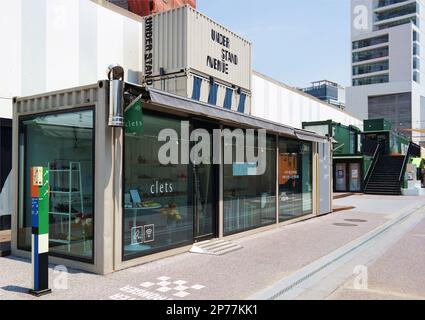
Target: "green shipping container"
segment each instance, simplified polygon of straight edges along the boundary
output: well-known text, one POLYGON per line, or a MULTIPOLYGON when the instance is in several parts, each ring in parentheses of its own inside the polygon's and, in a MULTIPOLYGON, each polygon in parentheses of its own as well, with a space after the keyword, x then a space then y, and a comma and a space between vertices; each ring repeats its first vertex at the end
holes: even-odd
POLYGON ((388 121, 384 119, 373 119, 371 120, 364 120, 364 132, 386 131, 391 131, 392 127, 391 123, 388 121))

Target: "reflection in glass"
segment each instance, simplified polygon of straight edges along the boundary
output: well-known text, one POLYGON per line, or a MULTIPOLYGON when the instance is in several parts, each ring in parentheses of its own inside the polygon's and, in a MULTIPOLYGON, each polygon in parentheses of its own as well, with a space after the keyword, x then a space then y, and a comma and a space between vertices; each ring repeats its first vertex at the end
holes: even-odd
POLYGON ((335 169, 336 167, 336 187, 335 187, 337 192, 345 192, 347 191, 346 172, 347 168, 347 164, 345 163, 337 163, 335 169))
MULTIPOLYGON (((144 114, 144 129, 142 133, 125 134, 124 207, 123 228, 124 256, 126 260, 140 256, 146 255, 186 244, 190 244, 193 240, 193 211, 190 205, 188 192, 189 180, 189 165, 170 165, 166 166, 159 164, 158 153, 164 142, 158 141, 158 135, 164 129, 172 129, 180 133, 180 121, 178 120, 154 115, 144 114)), ((182 143, 180 139, 172 142, 178 146, 182 143)))
POLYGON ((20 145, 20 182, 23 186, 24 195, 19 198, 24 200, 20 207, 18 235, 18 248, 30 250, 31 244, 31 205, 30 182, 30 169, 34 166, 41 166, 49 168, 50 200, 49 221, 50 225, 49 238, 50 252, 72 257, 90 260, 93 258, 93 241, 94 219, 93 194, 93 161, 94 157, 93 118, 94 111, 89 110, 34 117, 21 122, 20 145))
MULTIPOLYGON (((215 222, 216 216, 216 203, 218 198, 216 194, 217 193, 215 179, 215 170, 212 162, 212 158, 208 159, 202 159, 202 163, 198 165, 192 164, 193 194, 194 220, 194 236, 198 239, 215 236, 216 226, 215 222)), ((212 157, 214 151, 212 142, 210 145, 210 157, 212 157)), ((211 141, 213 140, 212 130, 207 130, 211 141)))
POLYGON ((350 187, 349 191, 352 192, 359 192, 361 189, 361 177, 360 172, 361 168, 360 163, 351 163, 349 164, 350 168, 350 187))
POLYGON ((279 211, 280 222, 288 220, 312 213, 312 148, 311 143, 280 138, 279 143, 279 211))
MULTIPOLYGON (((223 196, 224 204, 224 234, 227 235, 251 229, 276 223, 276 146, 276 138, 271 136, 267 138, 267 146, 265 150, 260 150, 256 146, 255 151, 256 156, 260 152, 265 152, 267 161, 266 172, 262 175, 257 175, 251 172, 249 163, 242 164, 224 165, 224 192, 223 196), (240 167, 246 166, 250 168, 245 169, 240 167)), ((233 159, 236 159, 235 142, 233 140, 233 150, 234 154, 233 159)))

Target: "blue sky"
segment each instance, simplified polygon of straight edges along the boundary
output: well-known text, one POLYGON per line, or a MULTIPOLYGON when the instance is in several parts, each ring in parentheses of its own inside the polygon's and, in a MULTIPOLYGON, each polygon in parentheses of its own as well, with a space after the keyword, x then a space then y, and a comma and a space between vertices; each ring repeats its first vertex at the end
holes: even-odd
POLYGON ((293 86, 303 87, 309 85, 311 81, 327 79, 347 86, 350 82, 350 0, 344 0, 212 0, 197 0, 198 10, 244 37, 253 42, 253 68, 258 71, 293 86))

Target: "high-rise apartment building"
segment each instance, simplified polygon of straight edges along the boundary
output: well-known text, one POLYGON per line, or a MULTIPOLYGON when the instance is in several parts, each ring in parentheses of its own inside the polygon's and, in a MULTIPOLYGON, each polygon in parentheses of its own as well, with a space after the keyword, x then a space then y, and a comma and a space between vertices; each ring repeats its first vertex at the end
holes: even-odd
POLYGON ((302 91, 323 101, 336 107, 341 109, 345 109, 345 88, 334 82, 326 80, 317 81, 313 82, 311 86, 306 88, 301 89, 302 91))
POLYGON ((425 27, 424 15, 425 9, 423 0, 351 0, 352 20, 352 86, 347 89, 347 111, 365 119, 385 118, 391 122, 394 129, 408 136, 412 136, 414 141, 425 147, 425 135, 415 130, 425 128, 425 64, 422 60, 425 53, 425 35, 422 31, 425 27))

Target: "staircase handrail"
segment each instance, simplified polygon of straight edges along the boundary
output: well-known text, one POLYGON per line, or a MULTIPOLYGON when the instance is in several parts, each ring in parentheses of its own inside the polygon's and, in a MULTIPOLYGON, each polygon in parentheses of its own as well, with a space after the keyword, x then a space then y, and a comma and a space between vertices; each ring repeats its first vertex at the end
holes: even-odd
POLYGON ((407 167, 408 162, 409 158, 413 152, 412 153, 413 148, 418 147, 418 145, 412 142, 410 142, 407 152, 405 156, 399 177, 399 181, 401 185, 403 178, 403 176, 407 167))
POLYGON ((366 175, 365 184, 365 189, 369 183, 369 181, 378 161, 380 154, 380 150, 382 146, 380 143, 378 143, 374 154, 372 163, 366 175))

